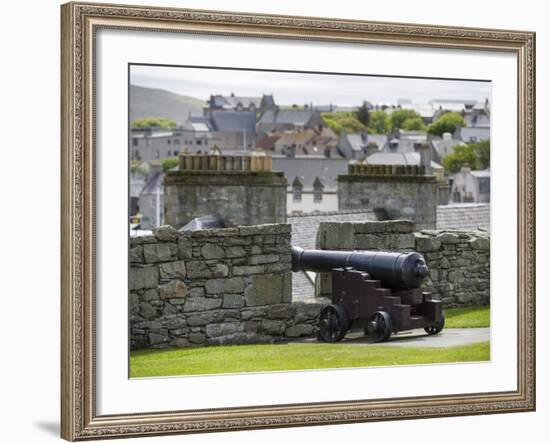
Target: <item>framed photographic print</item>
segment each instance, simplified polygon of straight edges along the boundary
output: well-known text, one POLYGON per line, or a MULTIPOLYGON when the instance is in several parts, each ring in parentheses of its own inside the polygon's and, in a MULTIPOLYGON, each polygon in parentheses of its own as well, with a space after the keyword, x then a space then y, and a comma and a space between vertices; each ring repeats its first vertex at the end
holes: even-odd
POLYGON ((535 36, 531 32, 465 28, 68 2, 62 9, 62 435, 69 440, 343 423, 527 411, 535 409, 535 149, 534 142, 535 36))

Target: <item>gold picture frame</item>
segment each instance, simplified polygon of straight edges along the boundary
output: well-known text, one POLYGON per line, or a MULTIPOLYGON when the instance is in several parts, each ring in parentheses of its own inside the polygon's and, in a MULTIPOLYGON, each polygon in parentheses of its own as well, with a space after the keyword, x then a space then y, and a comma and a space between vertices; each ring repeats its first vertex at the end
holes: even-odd
POLYGON ((61 129, 62 153, 61 264, 62 268, 61 337, 61 436, 69 441, 113 437, 205 432, 435 417, 529 411, 535 410, 535 34, 531 32, 301 17, 84 3, 64 4, 61 9, 62 27, 61 49, 62 100, 61 129), (517 391, 504 392, 316 403, 184 411, 161 411, 153 413, 100 416, 96 415, 95 364, 95 204, 94 122, 95 104, 94 39, 96 31, 101 28, 271 38, 418 46, 432 48, 450 48, 501 51, 516 54, 518 62, 518 289, 517 391))

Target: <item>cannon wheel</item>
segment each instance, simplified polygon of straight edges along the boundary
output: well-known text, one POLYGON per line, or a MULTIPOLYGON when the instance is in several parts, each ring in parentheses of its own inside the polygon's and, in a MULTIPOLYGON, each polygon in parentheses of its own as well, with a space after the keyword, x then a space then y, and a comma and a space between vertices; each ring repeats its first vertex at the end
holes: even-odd
POLYGON ((337 342, 343 339, 349 328, 349 320, 345 310, 342 306, 331 304, 322 309, 319 319, 319 331, 318 336, 320 341, 329 342, 337 342))
POLYGON ((389 339, 390 336, 393 331, 393 327, 392 320, 390 314, 384 311, 375 311, 371 316, 369 320, 369 324, 365 331, 368 336, 373 338, 375 342, 383 342, 389 339))
POLYGON ((445 316, 443 311, 442 313, 442 318, 440 322, 437 322, 432 325, 429 326, 424 328, 428 335, 434 335, 439 333, 443 330, 445 323, 445 316))

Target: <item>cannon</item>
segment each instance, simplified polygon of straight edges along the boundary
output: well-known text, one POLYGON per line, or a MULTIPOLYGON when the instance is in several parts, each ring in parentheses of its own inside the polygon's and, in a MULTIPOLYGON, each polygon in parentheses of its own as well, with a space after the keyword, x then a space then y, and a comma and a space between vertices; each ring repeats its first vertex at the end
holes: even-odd
POLYGON ((319 319, 319 340, 327 342, 341 341, 349 330, 362 328, 367 335, 377 342, 387 341, 393 332, 422 328, 430 335, 438 334, 444 327, 445 318, 441 302, 433 299, 431 293, 422 289, 421 284, 429 272, 424 258, 416 252, 403 253, 374 251, 342 251, 308 250, 293 246, 292 251, 292 271, 330 272, 332 276, 332 291, 331 304, 322 308, 319 319))

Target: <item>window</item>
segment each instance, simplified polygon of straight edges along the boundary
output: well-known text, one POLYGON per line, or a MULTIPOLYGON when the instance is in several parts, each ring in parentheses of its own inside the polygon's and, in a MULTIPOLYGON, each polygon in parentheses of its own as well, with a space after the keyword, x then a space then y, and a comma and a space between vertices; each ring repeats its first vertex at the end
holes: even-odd
POLYGON ((293 201, 294 201, 298 202, 302 200, 302 194, 303 186, 301 182, 298 177, 295 177, 294 181, 292 182, 293 196, 293 201))
POLYGON ((319 177, 316 177, 313 184, 313 202, 318 203, 322 202, 323 196, 323 189, 324 187, 319 177))
POLYGON ((132 145, 134 146, 138 146, 138 140, 137 138, 133 138, 132 141, 132 145))
POLYGON ((203 145, 202 144, 202 140, 198 139, 197 141, 196 139, 196 144, 199 146, 203 145))
POLYGON ((180 140, 178 139, 174 139, 174 144, 176 145, 180 145, 180 140))
POLYGON ((323 196, 323 192, 322 188, 318 189, 314 189, 313 194, 313 201, 317 203, 322 202, 323 196))
POLYGON ((171 139, 167 139, 167 144, 170 145, 171 145, 172 140, 171 139))
POLYGON ((490 181, 489 177, 483 177, 478 179, 479 186, 479 190, 480 194, 489 194, 490 192, 490 181))
POLYGON ((302 199, 302 187, 294 187, 293 190, 293 200, 296 201, 301 201, 302 199))

